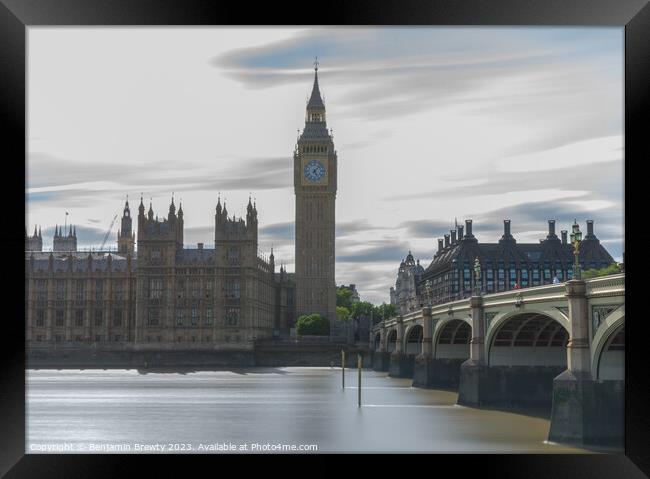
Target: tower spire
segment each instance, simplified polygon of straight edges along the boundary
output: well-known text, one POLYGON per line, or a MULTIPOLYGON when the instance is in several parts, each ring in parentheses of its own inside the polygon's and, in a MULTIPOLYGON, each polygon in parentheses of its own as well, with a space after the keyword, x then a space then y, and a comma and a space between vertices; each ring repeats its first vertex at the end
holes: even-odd
POLYGON ((174 215, 176 210, 174 202, 174 194, 172 191, 171 202, 171 203, 169 207, 169 213, 168 218, 171 220, 174 215))
POLYGON ((324 106, 319 88, 318 79, 318 69, 319 63, 316 56, 314 64, 314 81, 312 91, 310 98, 308 102, 307 108, 324 108, 324 106))

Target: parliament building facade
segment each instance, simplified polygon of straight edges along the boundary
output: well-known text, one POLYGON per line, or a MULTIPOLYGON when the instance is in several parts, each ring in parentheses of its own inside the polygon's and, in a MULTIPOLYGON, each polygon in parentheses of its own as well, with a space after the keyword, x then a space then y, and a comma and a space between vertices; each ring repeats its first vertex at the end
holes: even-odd
POLYGON ((132 218, 128 199, 124 207, 115 252, 81 252, 77 250, 76 228, 55 226, 52 251, 44 253, 41 229, 35 229, 32 235, 25 234, 25 287, 26 337, 28 346, 121 345, 173 348, 215 346, 251 348, 256 340, 288 336, 298 315, 318 312, 329 318, 332 324, 332 339, 343 334, 337 330, 334 238, 337 154, 325 120, 325 107, 320 94, 316 67, 313 89, 306 110, 305 126, 294 151, 294 180, 296 207, 295 273, 287 273, 283 267, 277 269, 273 252, 266 259, 258 253, 258 208, 249 198, 245 218, 232 216, 218 198, 214 220, 214 248, 205 248, 201 242, 194 248, 184 247, 184 214, 181 204, 177 210, 172 197, 166 217, 157 218, 150 203, 147 212, 141 197, 136 219, 132 218))

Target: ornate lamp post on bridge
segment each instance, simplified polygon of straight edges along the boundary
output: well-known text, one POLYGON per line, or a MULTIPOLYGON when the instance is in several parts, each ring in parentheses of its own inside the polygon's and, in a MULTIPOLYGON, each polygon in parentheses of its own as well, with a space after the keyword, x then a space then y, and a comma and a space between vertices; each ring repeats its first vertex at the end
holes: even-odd
POLYGON ((433 302, 432 296, 433 294, 433 284, 432 282, 429 278, 425 283, 424 288, 426 293, 427 305, 428 307, 432 306, 433 302))
POLYGON ((576 220, 574 218, 574 223, 572 226, 572 232, 570 236, 571 243, 574 249, 574 270, 573 279, 581 280, 581 274, 579 262, 579 250, 580 244, 582 240, 582 233, 580 230, 576 220))
POLYGON ((475 292, 476 296, 480 296, 482 291, 481 284, 481 266, 478 257, 476 257, 474 263, 475 285, 475 292))

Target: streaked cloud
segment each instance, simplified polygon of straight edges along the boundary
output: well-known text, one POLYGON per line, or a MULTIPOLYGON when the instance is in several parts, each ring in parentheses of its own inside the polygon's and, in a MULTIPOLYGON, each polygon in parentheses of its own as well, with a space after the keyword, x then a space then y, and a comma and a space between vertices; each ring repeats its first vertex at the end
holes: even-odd
MULTIPOLYGON (((512 219, 512 231, 518 241, 537 241, 545 235, 547 219, 556 219, 558 232, 577 220, 595 219, 596 233, 614 257, 621 258, 623 247, 623 28, 372 27, 158 29, 51 29, 35 27, 28 30, 28 149, 26 199, 28 228, 63 223, 68 210, 82 247, 100 244, 114 214, 120 214, 128 193, 134 215, 142 192, 159 216, 166 213, 172 192, 184 204, 186 244, 214 245, 214 210, 219 192, 230 214, 243 215, 249 192, 258 199, 260 252, 267 255, 272 244, 277 262, 293 268, 293 152, 298 128, 303 127, 305 102, 313 81, 312 57, 320 57, 319 77, 339 158, 336 237, 337 283, 356 283, 364 300, 386 301, 399 264, 410 248, 426 267, 436 247, 436 239, 467 218, 474 219, 474 234, 484 241, 499 240, 503 219, 512 219)), ((117 223, 108 240, 114 242, 117 223)))

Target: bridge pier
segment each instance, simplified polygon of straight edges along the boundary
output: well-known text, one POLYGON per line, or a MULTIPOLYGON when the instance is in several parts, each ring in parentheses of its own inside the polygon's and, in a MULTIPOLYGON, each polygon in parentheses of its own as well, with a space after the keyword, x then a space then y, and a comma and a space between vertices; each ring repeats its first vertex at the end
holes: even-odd
POLYGON ((420 356, 415 358, 414 369, 414 379, 413 386, 418 387, 436 389, 436 388, 447 389, 458 389, 460 378, 460 369, 465 360, 452 358, 427 358, 420 356))
POLYGON ((374 371, 385 372, 389 371, 390 363, 390 352, 380 350, 373 353, 372 362, 372 367, 374 371))
POLYGON ((551 422, 549 433, 549 441, 582 445, 606 445, 624 449, 624 381, 597 381, 593 379, 591 368, 591 346, 585 281, 573 280, 566 283, 570 323, 569 342, 567 346, 567 369, 553 380, 553 392, 551 422))
POLYGON ((432 328, 431 309, 427 307, 422 309, 423 323, 423 333, 421 354, 415 357, 413 368, 413 387, 420 387, 427 388, 432 386, 433 372, 432 328))
POLYGON ((412 377, 413 373, 413 358, 406 355, 403 350, 403 342, 404 334, 403 318, 400 316, 397 317, 396 331, 397 329, 396 349, 390 356, 389 376, 403 378, 408 377, 412 377))
POLYGON ((472 324, 472 337, 470 341, 470 358, 461 365, 460 372, 458 404, 468 406, 480 406, 489 403, 490 378, 485 355, 485 331, 483 317, 483 311, 482 298, 479 296, 471 296, 470 301, 472 324))
POLYGON ((373 352, 372 359, 372 368, 374 371, 385 372, 389 371, 390 357, 390 353, 387 352, 387 332, 386 328, 382 326, 380 334, 380 340, 379 349, 373 352))

